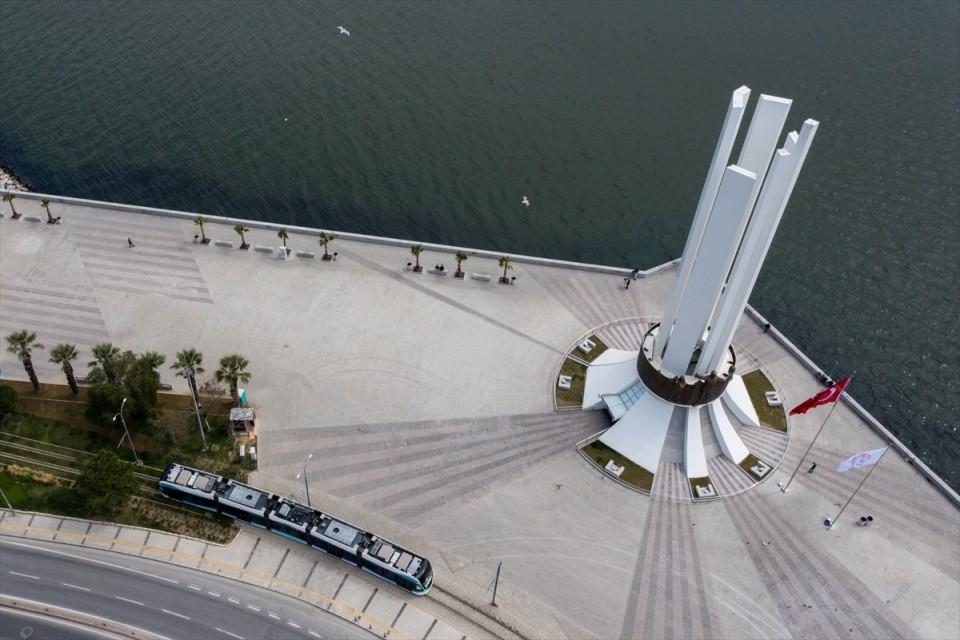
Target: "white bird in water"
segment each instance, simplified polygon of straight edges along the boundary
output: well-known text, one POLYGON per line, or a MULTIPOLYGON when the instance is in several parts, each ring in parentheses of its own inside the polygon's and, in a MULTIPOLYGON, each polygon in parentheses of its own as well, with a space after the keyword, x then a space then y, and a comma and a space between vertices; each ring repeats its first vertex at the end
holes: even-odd
POLYGON ((350 32, 342 26, 338 26, 338 30, 339 29, 341 34, 346 34, 344 35, 350 36, 350 32))
POLYGON ((525 206, 529 207, 531 203, 530 202, 527 196, 524 195, 522 198, 522 204, 526 205, 525 206))

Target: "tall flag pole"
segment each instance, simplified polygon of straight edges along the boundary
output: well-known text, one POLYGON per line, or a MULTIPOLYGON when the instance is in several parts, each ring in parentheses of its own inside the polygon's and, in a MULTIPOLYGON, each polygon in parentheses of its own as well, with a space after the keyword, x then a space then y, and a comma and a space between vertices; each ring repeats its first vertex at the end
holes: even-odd
POLYGON ((833 528, 839 518, 855 496, 884 455, 889 448, 889 446, 861 453, 855 455, 842 462, 838 467, 837 471, 841 473, 854 467, 871 466, 871 468, 864 477, 851 496, 843 506, 838 514, 829 524, 827 528, 833 528))
POLYGON ((823 423, 800 460, 795 470, 792 474, 787 482, 782 488, 782 492, 786 493, 792 481, 803 464, 813 445, 825 427, 837 405, 837 401, 840 397, 851 378, 848 376, 820 392, 802 403, 791 410, 789 415, 805 414, 809 409, 829 403, 834 404, 823 423))

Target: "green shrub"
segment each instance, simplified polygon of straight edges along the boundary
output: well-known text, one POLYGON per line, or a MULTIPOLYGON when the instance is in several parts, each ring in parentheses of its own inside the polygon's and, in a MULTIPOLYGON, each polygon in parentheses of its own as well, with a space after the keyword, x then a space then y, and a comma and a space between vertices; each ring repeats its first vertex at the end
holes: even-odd
POLYGON ((0 422, 9 415, 15 413, 17 409, 18 393, 11 387, 4 384, 0 384, 0 422))

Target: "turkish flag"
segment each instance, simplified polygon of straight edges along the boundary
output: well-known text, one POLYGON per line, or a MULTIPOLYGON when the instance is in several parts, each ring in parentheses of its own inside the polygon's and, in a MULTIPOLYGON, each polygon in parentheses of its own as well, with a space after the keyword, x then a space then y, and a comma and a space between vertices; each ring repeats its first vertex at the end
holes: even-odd
POLYGON ((800 404, 790 411, 789 415, 802 414, 806 413, 810 409, 837 401, 851 378, 847 377, 837 382, 800 404))

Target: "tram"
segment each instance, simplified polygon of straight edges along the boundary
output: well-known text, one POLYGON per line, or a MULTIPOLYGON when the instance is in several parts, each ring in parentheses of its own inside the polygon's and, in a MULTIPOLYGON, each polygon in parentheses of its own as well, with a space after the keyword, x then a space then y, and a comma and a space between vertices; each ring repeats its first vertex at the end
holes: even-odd
POLYGON ((221 476, 172 462, 164 471, 159 483, 161 493, 166 497, 258 526, 310 546, 358 567, 417 595, 425 595, 430 589, 433 580, 432 567, 428 560, 376 535, 303 504, 221 476))

